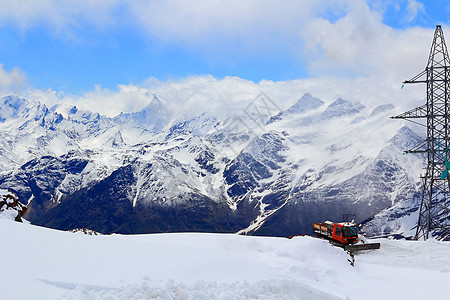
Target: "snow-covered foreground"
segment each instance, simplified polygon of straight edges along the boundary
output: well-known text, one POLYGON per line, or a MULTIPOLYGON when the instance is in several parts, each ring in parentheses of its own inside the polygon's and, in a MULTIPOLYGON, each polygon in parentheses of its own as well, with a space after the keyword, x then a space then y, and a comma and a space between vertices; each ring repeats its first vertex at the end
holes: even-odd
POLYGON ((356 256, 356 264, 354 268, 347 262, 348 256, 342 249, 333 247, 325 241, 307 237, 297 237, 291 240, 281 238, 251 237, 226 234, 206 234, 194 233, 172 234, 92 236, 79 233, 63 232, 0 219, 0 299, 343 299, 448 299, 450 292, 450 243, 433 241, 417 242, 381 240, 381 249, 356 256))

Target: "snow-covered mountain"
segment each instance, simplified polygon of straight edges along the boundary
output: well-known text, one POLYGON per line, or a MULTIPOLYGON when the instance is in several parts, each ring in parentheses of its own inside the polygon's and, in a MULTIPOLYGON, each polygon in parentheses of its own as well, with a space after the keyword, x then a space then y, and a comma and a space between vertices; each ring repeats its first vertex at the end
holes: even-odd
POLYGON ((71 107, 49 109, 43 104, 11 96, 1 99, 0 132, 0 187, 14 189, 28 208, 26 218, 33 223, 61 229, 88 228, 104 233, 117 232, 129 233, 144 232, 201 231, 285 236, 311 232, 310 223, 327 219, 340 220, 344 213, 356 214, 355 221, 360 222, 403 200, 412 198, 418 191, 419 173, 423 165, 423 157, 402 155, 403 151, 415 145, 421 138, 412 130, 388 119, 394 107, 390 104, 373 107, 339 98, 329 104, 306 93, 296 104, 270 116, 254 117, 269 103, 252 102, 240 113, 222 119, 201 112, 196 116, 183 120, 177 119, 156 95, 142 111, 110 118, 71 107))

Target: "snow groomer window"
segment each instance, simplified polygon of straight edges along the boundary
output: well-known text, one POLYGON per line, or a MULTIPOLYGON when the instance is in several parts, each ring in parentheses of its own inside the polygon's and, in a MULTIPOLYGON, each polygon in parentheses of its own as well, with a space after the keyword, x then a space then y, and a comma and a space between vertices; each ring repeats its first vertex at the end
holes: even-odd
POLYGON ((339 236, 341 235, 341 231, 340 227, 336 227, 335 232, 336 235, 339 236))

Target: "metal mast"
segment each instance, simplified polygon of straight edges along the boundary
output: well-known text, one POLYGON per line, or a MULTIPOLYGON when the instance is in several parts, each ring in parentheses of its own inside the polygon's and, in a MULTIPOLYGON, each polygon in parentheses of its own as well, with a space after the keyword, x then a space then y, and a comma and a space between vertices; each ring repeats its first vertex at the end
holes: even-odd
POLYGON ((450 86, 450 61, 441 26, 437 24, 427 65, 424 71, 411 79, 404 82, 404 84, 415 83, 426 83, 427 91, 427 102, 423 105, 392 118, 397 119, 403 119, 426 118, 427 136, 426 140, 405 153, 427 153, 428 161, 425 174, 422 178, 423 186, 422 198, 415 239, 428 239, 430 233, 439 238, 445 239, 450 237, 450 194, 449 190, 450 182, 449 170, 450 164, 449 110, 450 86))

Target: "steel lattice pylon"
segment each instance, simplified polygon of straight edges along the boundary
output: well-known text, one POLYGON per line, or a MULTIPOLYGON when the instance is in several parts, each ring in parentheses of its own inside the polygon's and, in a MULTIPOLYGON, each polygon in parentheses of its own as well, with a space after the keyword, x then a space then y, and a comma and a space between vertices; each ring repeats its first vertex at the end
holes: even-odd
POLYGON ((441 25, 437 25, 427 65, 424 71, 404 83, 426 83, 427 89, 427 103, 423 105, 392 118, 403 119, 426 118, 427 136, 426 140, 405 153, 427 153, 428 160, 425 174, 422 178, 423 184, 422 198, 415 239, 428 239, 430 234, 440 239, 450 239, 450 194, 449 190, 450 184, 450 152, 449 118, 450 78, 450 61, 441 25))

